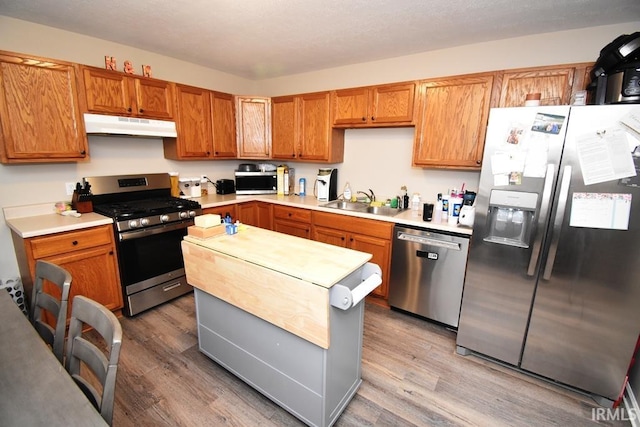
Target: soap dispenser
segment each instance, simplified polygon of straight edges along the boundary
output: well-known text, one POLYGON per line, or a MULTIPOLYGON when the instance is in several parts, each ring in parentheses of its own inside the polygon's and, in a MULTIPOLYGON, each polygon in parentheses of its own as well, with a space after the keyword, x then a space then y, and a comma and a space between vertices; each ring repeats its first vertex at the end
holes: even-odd
POLYGON ((351 200, 352 194, 350 186, 348 182, 345 185, 343 192, 343 194, 344 200, 349 201, 351 200))

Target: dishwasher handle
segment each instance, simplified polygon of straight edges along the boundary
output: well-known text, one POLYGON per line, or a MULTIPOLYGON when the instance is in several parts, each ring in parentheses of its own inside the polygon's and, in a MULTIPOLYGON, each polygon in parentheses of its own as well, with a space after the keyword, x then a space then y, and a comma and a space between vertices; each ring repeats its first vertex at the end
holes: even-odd
POLYGON ((444 248, 449 250, 453 250, 460 251, 462 246, 458 243, 446 241, 441 240, 423 236, 401 232, 397 233, 397 234, 397 239, 416 243, 438 247, 444 248))

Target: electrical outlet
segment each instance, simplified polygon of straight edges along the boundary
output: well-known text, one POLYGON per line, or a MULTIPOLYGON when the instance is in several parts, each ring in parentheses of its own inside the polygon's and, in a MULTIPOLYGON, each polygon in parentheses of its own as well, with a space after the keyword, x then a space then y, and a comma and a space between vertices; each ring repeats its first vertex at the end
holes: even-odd
POLYGON ((69 195, 73 195, 75 189, 76 183, 71 182, 67 182, 66 184, 65 182, 66 194, 69 195))

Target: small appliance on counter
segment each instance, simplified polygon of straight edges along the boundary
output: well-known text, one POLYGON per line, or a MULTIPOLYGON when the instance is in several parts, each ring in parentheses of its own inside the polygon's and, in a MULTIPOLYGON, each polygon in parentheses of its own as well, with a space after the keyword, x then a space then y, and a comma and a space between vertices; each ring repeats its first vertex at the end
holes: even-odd
POLYGON ((316 196, 319 201, 329 201, 337 199, 337 169, 333 168, 320 168, 318 174, 316 181, 316 196))
POLYGON ((220 195, 228 194, 232 194, 236 192, 235 189, 235 185, 234 180, 228 179, 218 179, 215 184, 216 190, 216 194, 222 194, 220 195))
POLYGON ((243 164, 245 165, 240 165, 239 170, 235 171, 235 190, 236 194, 241 195, 277 194, 277 171, 258 171, 256 165, 243 164), (249 166, 255 166, 255 169, 249 170, 247 169, 253 169, 249 166))
POLYGON ((179 182, 180 196, 189 197, 201 197, 201 189, 200 187, 201 183, 201 179, 198 177, 194 177, 192 178, 179 178, 179 182))
POLYGON ((629 35, 621 35, 607 45, 600 51, 600 55, 590 73, 591 81, 587 89, 591 92, 590 103, 599 105, 604 104, 629 103, 640 103, 640 31, 629 35))

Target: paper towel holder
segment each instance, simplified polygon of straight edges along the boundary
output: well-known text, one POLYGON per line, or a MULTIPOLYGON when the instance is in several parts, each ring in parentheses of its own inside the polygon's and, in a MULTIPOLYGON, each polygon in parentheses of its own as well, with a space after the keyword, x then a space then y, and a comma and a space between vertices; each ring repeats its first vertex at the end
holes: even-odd
POLYGON ((372 263, 366 263, 363 268, 362 275, 363 278, 361 283, 352 290, 348 287, 339 283, 334 285, 330 288, 329 302, 331 306, 344 310, 347 310, 356 305, 370 292, 382 283, 380 267, 376 264, 372 263))

